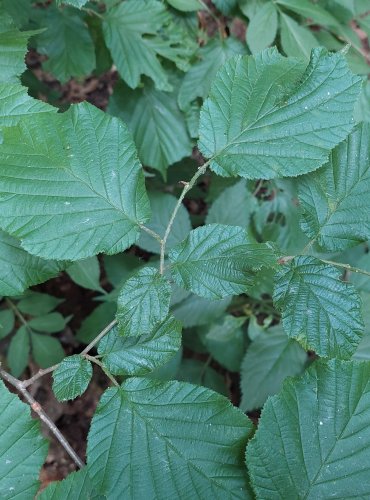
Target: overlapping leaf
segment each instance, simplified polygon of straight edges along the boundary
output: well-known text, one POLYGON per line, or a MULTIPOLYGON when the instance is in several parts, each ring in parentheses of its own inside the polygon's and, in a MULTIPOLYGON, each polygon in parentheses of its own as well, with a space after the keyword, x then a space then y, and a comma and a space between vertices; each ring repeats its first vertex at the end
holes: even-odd
POLYGON ((89 500, 96 497, 94 496, 91 481, 88 475, 87 467, 84 467, 83 469, 77 472, 73 472, 68 475, 67 478, 61 481, 55 481, 49 484, 47 488, 45 488, 37 498, 40 500, 67 500, 73 497, 80 500, 84 499, 89 500))
POLYGON ((139 224, 148 218, 149 210, 141 168, 132 139, 125 125, 118 119, 109 117, 92 105, 81 103, 62 114, 24 118, 17 127, 6 129, 3 143, 0 147, 0 227, 22 240, 22 246, 32 254, 47 258, 78 260, 101 252, 119 253, 135 242, 139 234, 139 224))
POLYGON ((142 375, 152 371, 161 366, 172 359, 181 346, 181 324, 172 317, 168 317, 150 332, 145 334, 136 333, 120 335, 117 328, 112 329, 102 340, 99 345, 98 351, 102 358, 103 363, 111 373, 119 375, 142 375))
POLYGON ((369 209, 370 189, 370 124, 363 124, 356 127, 345 142, 341 144, 332 152, 328 164, 322 169, 303 178, 299 186, 299 196, 303 210, 303 217, 302 228, 310 238, 317 240, 320 245, 328 250, 343 250, 364 241, 370 239, 370 213, 369 209))
POLYGON ((369 477, 370 451, 370 434, 367 422, 370 409, 370 364, 331 360, 328 364, 318 361, 305 373, 303 377, 286 381, 280 394, 269 399, 264 407, 257 432, 247 448, 247 463, 257 498, 304 498, 308 499, 329 498, 367 498, 370 493, 369 477))
POLYGON ((1 257, 0 276, 0 295, 7 296, 18 295, 22 293, 29 287, 43 282, 57 275, 65 267, 64 263, 46 260, 31 255, 21 248, 18 241, 0 230, 0 253, 1 257))
POLYGON ((226 188, 214 202, 208 211, 206 219, 207 224, 217 223, 222 224, 227 224, 235 226, 247 227, 252 213, 257 207, 256 198, 248 191, 245 180, 241 180, 233 186, 226 188))
POLYGON ((361 312, 361 300, 353 285, 340 280, 341 272, 311 256, 298 256, 278 271, 275 280, 274 300, 276 305, 282 312, 282 319, 285 332, 291 337, 296 339, 304 348, 313 350, 321 356, 326 357, 348 358, 352 355, 361 339, 364 328, 361 312))
POLYGON ((246 473, 243 463, 244 448, 252 428, 250 421, 225 398, 207 389, 185 383, 175 382, 164 383, 142 378, 127 380, 120 388, 109 389, 104 393, 93 419, 88 439, 88 471, 97 492, 110 498, 176 498, 185 494, 188 498, 248 499, 246 473))
POLYGON ((41 467, 46 457, 48 446, 41 434, 39 422, 31 418, 31 412, 29 406, 20 401, 16 395, 9 392, 2 381, 0 381, 0 478, 0 498, 5 499, 13 499, 17 498, 28 499, 34 498, 40 486, 38 479, 41 467))
POLYGON ((59 401, 71 400, 84 393, 87 388, 92 376, 92 367, 90 361, 79 355, 72 355, 74 356, 69 356, 64 359, 53 373, 53 390, 56 397, 59 401))
POLYGON ((253 282, 256 271, 263 267, 273 267, 276 262, 276 253, 272 245, 268 243, 261 244, 252 242, 243 228, 218 224, 211 224, 193 230, 186 240, 169 252, 169 256, 171 263, 172 276, 178 285, 202 297, 216 299, 245 292, 253 282))
POLYGON ((211 167, 218 175, 268 179, 276 177, 295 176, 315 170, 327 161, 331 149, 344 139, 353 127, 352 115, 355 102, 360 91, 361 79, 351 73, 342 54, 328 54, 325 49, 314 49, 310 63, 305 71, 300 60, 282 57, 275 49, 268 49, 256 56, 235 57, 225 64, 218 74, 212 86, 209 98, 204 103, 201 114, 199 148, 205 156, 212 159, 211 167))
POLYGON ((131 278, 126 281, 119 294, 118 301, 117 317, 119 329, 121 334, 127 336, 137 336, 145 334, 150 334, 155 327, 167 317, 169 309, 171 293, 171 284, 160 274, 156 268, 146 267, 136 272, 131 278))

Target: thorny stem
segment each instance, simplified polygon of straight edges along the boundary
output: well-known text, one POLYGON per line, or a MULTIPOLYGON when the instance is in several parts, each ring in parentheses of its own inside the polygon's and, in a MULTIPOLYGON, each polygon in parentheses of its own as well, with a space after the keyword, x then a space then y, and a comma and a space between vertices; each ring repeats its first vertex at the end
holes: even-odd
POLYGON ((86 359, 99 366, 102 370, 115 386, 119 387, 120 385, 110 372, 109 372, 99 360, 94 357, 87 354, 83 355, 86 359))
POLYGON ((163 274, 164 272, 164 265, 166 244, 175 219, 177 214, 186 195, 193 187, 197 181, 199 177, 203 175, 206 171, 211 161, 209 160, 201 166, 200 166, 195 174, 189 182, 185 183, 183 190, 181 194, 173 211, 168 224, 161 244, 160 259, 160 273, 163 274))
POLYGON ((79 468, 83 468, 85 465, 59 430, 42 408, 41 406, 26 389, 23 382, 17 379, 1 368, 0 369, 0 376, 19 391, 35 413, 39 416, 40 420, 48 427, 54 436, 79 468))

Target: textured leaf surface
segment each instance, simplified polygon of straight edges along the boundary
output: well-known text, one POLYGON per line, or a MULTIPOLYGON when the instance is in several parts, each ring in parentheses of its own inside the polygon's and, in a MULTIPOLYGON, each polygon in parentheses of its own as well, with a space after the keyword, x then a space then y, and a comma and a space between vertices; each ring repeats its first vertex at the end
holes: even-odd
POLYGON ((152 371, 169 361, 181 347, 181 324, 172 317, 168 317, 165 321, 157 326, 149 333, 142 335, 138 334, 126 335, 120 335, 117 328, 112 329, 102 340, 99 345, 98 352, 103 356, 102 361, 111 373, 119 375, 142 375, 152 371))
POLYGON ((0 381, 0 475, 0 498, 5 499, 33 499, 39 488, 38 476, 42 465, 46 457, 48 448, 47 443, 41 435, 39 422, 31 418, 30 407, 19 400, 17 396, 9 392, 2 381, 0 381))
POLYGON ((67 113, 24 118, 18 126, 4 131, 4 142, 0 147, 0 226, 22 240, 22 246, 32 254, 47 258, 78 260, 101 252, 116 253, 124 250, 136 241, 139 233, 138 224, 148 219, 149 209, 145 191, 143 175, 130 134, 124 124, 118 119, 109 117, 90 104, 85 103, 71 107, 67 113))
POLYGON ((46 260, 31 255, 21 248, 17 240, 0 230, 0 253, 1 257, 0 276, 0 295, 7 296, 18 295, 22 293, 29 287, 43 282, 57 275, 64 268, 64 264, 46 260))
POLYGON ((198 228, 192 231, 186 240, 169 252, 172 275, 177 284, 194 293, 203 297, 215 299, 238 294, 245 292, 253 282, 255 271, 263 267, 272 267, 276 262, 276 257, 273 247, 267 243, 260 244, 252 242, 248 237, 246 231, 239 227, 228 226, 219 224, 213 224, 198 228))
POLYGON ((1 17, 0 24, 0 82, 18 82, 18 77, 26 70, 25 58, 25 54, 27 51, 27 45, 29 37, 36 32, 20 32, 15 26, 10 16, 4 11, 2 6, 0 6, 0 13, 1 17))
POLYGON ((180 33, 172 33, 167 26, 170 21, 170 16, 164 5, 156 0, 128 0, 109 9, 105 17, 103 28, 106 43, 111 52, 112 57, 123 80, 132 88, 138 87, 142 73, 154 81, 156 87, 160 90, 170 91, 172 88, 167 75, 158 57, 159 55, 174 62, 182 69, 187 69, 187 60, 189 53, 180 33))
POLYGON ((348 358, 352 355, 361 339, 364 327, 361 312, 361 300, 353 285, 340 281, 341 271, 310 256, 300 256, 293 259, 289 264, 284 266, 277 272, 275 280, 274 300, 275 304, 282 312, 282 320, 285 332, 291 337, 297 339, 305 349, 311 349, 321 356, 328 357, 348 358))
POLYGON ((209 41, 206 45, 200 48, 198 54, 198 59, 190 68, 183 78, 179 92, 178 101, 181 109, 185 110, 188 109, 192 101, 196 100, 198 97, 204 99, 208 94, 212 82, 221 66, 230 58, 236 55, 246 53, 243 45, 237 40, 231 37, 221 40, 218 36, 209 41))
POLYGON ((145 379, 128 379, 119 389, 109 389, 104 393, 92 422, 88 440, 88 467, 90 476, 98 492, 112 499, 123 498, 177 498, 185 493, 190 498, 213 498, 217 499, 246 498, 247 477, 243 465, 244 448, 252 427, 250 421, 225 398, 209 390, 185 383, 175 382, 163 383, 145 379))
MULTIPOLYGON (((172 195, 154 192, 149 194, 152 217, 146 226, 158 234, 163 237, 171 216, 177 203, 177 199, 172 195)), ((181 205, 173 224, 166 245, 167 251, 177 244, 184 240, 192 229, 189 215, 184 205, 181 205)), ((148 234, 143 231, 137 245, 150 252, 160 254, 160 247, 159 242, 154 239, 148 234)))
POLYGON ((307 354, 296 341, 289 338, 282 329, 280 324, 266 331, 261 332, 248 348, 247 352, 243 360, 241 368, 241 380, 240 384, 242 393, 242 399, 239 407, 244 411, 251 411, 263 406, 268 396, 274 395, 279 392, 286 377, 298 375, 302 372, 307 359, 307 354))
POLYGON ((327 364, 321 362, 315 363, 301 378, 287 380, 280 394, 269 399, 264 407, 257 432, 247 449, 247 463, 257 497, 270 499, 293 498, 314 500, 320 498, 366 498, 370 495, 369 476, 370 450, 370 434, 368 428, 368 416, 370 409, 370 364, 332 360, 327 364))
POLYGON ((364 241, 370 239, 370 213, 369 209, 370 187, 370 124, 361 124, 351 133, 346 141, 338 146, 332 153, 328 164, 322 169, 303 178, 299 186, 299 196, 303 210, 302 228, 310 238, 314 238, 324 248, 328 250, 343 250, 364 241))
POLYGON ((87 76, 94 70, 96 63, 94 45, 86 24, 83 20, 79 12, 69 8, 60 9, 49 7, 42 17, 42 26, 47 29, 36 38, 38 52, 48 56, 47 61, 43 62, 43 68, 53 74, 63 83, 73 77, 87 76))
POLYGON ((169 309, 171 293, 171 284, 160 274, 156 268, 146 267, 136 272, 131 278, 127 280, 120 292, 118 299, 117 317, 120 334, 130 336, 137 336, 151 333, 154 328, 167 317, 169 309))
POLYGON ((84 6, 87 2, 87 0, 55 0, 57 1, 57 5, 68 4, 77 8, 80 8, 84 6))
POLYGON ((73 355, 65 358, 53 373, 53 390, 56 397, 59 401, 64 401, 74 399, 84 393, 87 388, 92 376, 92 367, 90 361, 79 355, 73 355))
POLYGON ((191 154, 192 144, 186 126, 185 117, 178 107, 176 93, 163 92, 155 89, 153 83, 147 82, 143 88, 132 90, 122 82, 115 86, 109 102, 108 111, 115 116, 122 118, 128 125, 133 135, 140 159, 144 165, 152 167, 159 171, 165 179, 167 167, 172 164, 191 154))
POLYGON ((43 490, 37 498, 40 500, 68 500, 72 498, 80 500, 89 500, 97 497, 94 497, 90 478, 86 467, 77 472, 73 472, 68 475, 67 478, 62 481, 56 481, 49 484, 47 488, 43 490))
POLYGON ((323 49, 314 49, 310 63, 305 71, 300 60, 282 57, 275 49, 268 49, 256 56, 235 57, 225 64, 218 74, 211 88, 210 96, 204 103, 201 114, 199 147, 204 156, 212 158, 211 167, 218 175, 268 179, 273 177, 295 176, 315 170, 327 161, 330 150, 346 137, 353 125, 352 116, 354 105, 361 88, 360 78, 349 72, 344 56, 339 53, 330 55, 323 49))
POLYGON ((246 182, 245 180, 241 180, 233 186, 226 188, 214 202, 208 211, 206 222, 208 224, 216 223, 244 227, 248 226, 251 214, 256 208, 256 199, 247 189, 246 182))

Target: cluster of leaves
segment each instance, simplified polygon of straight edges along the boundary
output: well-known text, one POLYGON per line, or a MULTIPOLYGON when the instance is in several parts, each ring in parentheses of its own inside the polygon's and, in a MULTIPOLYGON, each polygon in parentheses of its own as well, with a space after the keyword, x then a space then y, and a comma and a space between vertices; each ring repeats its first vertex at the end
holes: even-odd
MULTIPOLYGON (((198 27, 197 12, 209 8, 201 0, 108 0, 100 4, 79 0, 52 3, 0 1, 0 256, 0 293, 12 308, 0 310, 1 338, 14 331, 14 310, 23 323, 11 339, 7 355, 9 368, 19 377, 25 368, 31 341, 33 358, 42 368, 61 361, 53 374, 53 392, 61 402, 84 394, 93 374, 92 363, 99 365, 115 385, 104 392, 93 418, 88 439, 86 468, 47 488, 39 498, 90 498, 100 495, 110 498, 290 498, 365 497, 370 494, 368 483, 370 434, 366 430, 370 414, 370 285, 363 276, 370 273, 370 262, 367 243, 370 239, 370 135, 368 89, 362 78, 370 69, 351 23, 369 32, 366 2, 265 0, 214 0, 217 33, 212 37, 198 27), (28 43, 45 57, 43 68, 62 82, 108 71, 114 63, 120 78, 111 95, 106 113, 85 102, 57 114, 57 108, 30 95, 20 81, 28 43), (97 342, 97 357, 85 351, 63 358, 50 335, 63 329, 68 319, 53 311, 59 303, 50 296, 24 290, 64 272, 79 286, 92 290, 100 303, 83 323, 75 338, 83 343, 97 342), (242 374, 240 410, 231 405, 221 369, 242 374), (228 34, 235 13, 248 20, 246 43, 228 34), (244 412, 263 407, 257 432, 244 412), (200 166, 191 156, 195 144, 206 161, 200 166), (200 355, 195 359, 182 359, 182 345, 200 355), (111 288, 101 287, 101 263, 111 288), (181 194, 178 183, 188 179, 181 194)), ((0 497, 32 498, 38 490, 37 476, 48 448, 26 406, 1 383, 0 411, 0 497), (24 447, 33 450, 24 458, 24 447)))

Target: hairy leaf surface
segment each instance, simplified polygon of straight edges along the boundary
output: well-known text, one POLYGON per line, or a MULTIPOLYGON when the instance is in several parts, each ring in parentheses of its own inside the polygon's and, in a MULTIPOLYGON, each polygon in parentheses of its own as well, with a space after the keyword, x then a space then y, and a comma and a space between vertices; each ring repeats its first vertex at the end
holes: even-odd
POLYGON ((102 340, 99 345, 98 350, 99 354, 103 356, 102 361, 111 373, 118 375, 142 375, 152 371, 168 362, 174 356, 181 346, 181 324, 176 320, 170 316, 157 326, 149 333, 143 334, 137 333, 120 335, 118 328, 113 328, 102 340))
POLYGON ((340 281, 341 273, 335 268, 311 256, 298 256, 278 271, 275 280, 274 301, 276 305, 282 312, 282 320, 285 332, 291 337, 296 339, 304 348, 313 350, 321 356, 330 358, 335 357, 345 359, 350 357, 354 352, 362 336, 364 328, 361 311, 361 300, 353 285, 340 281))
POLYGON ((47 454, 48 446, 40 431, 40 422, 31 418, 30 406, 21 402, 17 396, 9 392, 2 381, 0 381, 0 478, 0 498, 5 499, 29 499, 34 498, 39 488, 39 472, 47 454))
POLYGON ((331 149, 344 139, 353 127, 352 114, 361 86, 361 79, 350 72, 342 54, 328 54, 325 49, 314 49, 310 63, 304 72, 303 60, 282 57, 275 49, 268 49, 255 56, 235 57, 224 65, 218 74, 212 86, 209 98, 204 103, 201 114, 199 147, 204 156, 212 158, 211 167, 217 174, 225 176, 241 176, 253 179, 295 176, 315 170, 327 161, 331 149))
POLYGON ((119 120, 108 116, 90 104, 82 103, 61 114, 40 115, 24 118, 18 126, 4 131, 4 141, 0 148, 0 227, 22 240, 22 246, 32 254, 47 258, 78 260, 101 252, 117 253, 127 248, 135 242, 139 234, 139 224, 148 218, 149 210, 142 171, 132 139, 125 125, 119 120))
POLYGON ((303 210, 302 228, 309 237, 315 239, 325 249, 335 251, 344 250, 359 243, 370 239, 370 212, 369 208, 370 190, 370 124, 361 124, 349 136, 346 141, 342 143, 332 152, 328 164, 323 168, 304 177, 299 186, 299 196, 303 210))
POLYGON ((368 416, 370 409, 370 364, 332 360, 327 363, 317 361, 302 377, 287 380, 280 394, 269 399, 264 407, 257 432, 247 448, 247 463, 251 476, 252 482, 258 498, 280 499, 285 498, 309 499, 328 498, 367 498, 370 493, 369 478, 370 462, 370 434, 368 430, 368 416))
POLYGON ((164 383, 143 378, 127 380, 120 388, 107 390, 102 397, 92 422, 88 440, 88 470, 94 485, 99 493, 113 499, 124 498, 177 498, 185 493, 189 498, 246 499, 247 478, 243 465, 244 448, 252 428, 251 422, 225 398, 207 389, 185 383, 175 382, 164 383))
POLYGON ((65 358, 53 373, 53 390, 56 397, 59 401, 65 401, 74 399, 84 393, 87 388, 92 376, 92 367, 90 361, 79 355, 73 355, 65 358))
POLYGON ((146 267, 136 272, 133 276, 126 281, 120 292, 118 299, 117 319, 120 333, 126 336, 137 336, 145 334, 150 334, 155 327, 167 317, 169 309, 171 293, 171 284, 160 274, 156 268, 146 267))
POLYGON ((238 294, 245 292, 253 282, 256 271, 263 267, 273 267, 276 262, 276 254, 273 246, 268 243, 254 243, 247 235, 246 231, 242 228, 217 224, 213 224, 194 229, 182 243, 169 252, 169 256, 171 263, 172 276, 178 285, 200 296, 215 299, 238 294))

